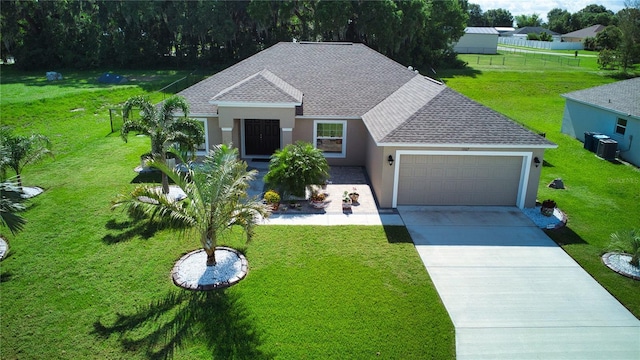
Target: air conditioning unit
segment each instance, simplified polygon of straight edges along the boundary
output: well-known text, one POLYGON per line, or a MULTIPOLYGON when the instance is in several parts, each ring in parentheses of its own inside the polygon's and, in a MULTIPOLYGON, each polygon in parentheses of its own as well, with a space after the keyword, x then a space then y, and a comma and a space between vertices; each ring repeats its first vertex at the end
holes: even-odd
POLYGON ((601 139, 598 144, 597 151, 597 156, 598 156, 606 160, 615 160, 616 156, 618 142, 614 140, 610 139, 601 139))
POLYGON ((599 141, 603 140, 610 139, 610 137, 606 135, 602 134, 594 134, 593 137, 593 141, 589 150, 592 152, 597 153, 599 145, 599 141))

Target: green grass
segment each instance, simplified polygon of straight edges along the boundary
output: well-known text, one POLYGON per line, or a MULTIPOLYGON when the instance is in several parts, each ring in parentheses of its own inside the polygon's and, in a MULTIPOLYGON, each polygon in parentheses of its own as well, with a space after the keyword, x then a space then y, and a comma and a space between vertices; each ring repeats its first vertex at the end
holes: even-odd
POLYGON ((542 71, 518 65, 512 65, 498 70, 488 66, 480 66, 457 72, 449 72, 443 76, 448 86, 498 111, 538 132, 544 132, 559 148, 545 151, 545 165, 542 172, 538 196, 540 200, 551 198, 557 201, 559 207, 568 215, 569 221, 565 229, 548 232, 549 236, 559 243, 572 257, 636 316, 640 319, 640 282, 623 277, 606 268, 599 258, 608 249, 610 233, 620 230, 626 230, 640 226, 638 215, 640 211, 640 171, 635 167, 612 163, 598 159, 593 153, 584 150, 582 142, 560 133, 565 100, 559 94, 609 83, 615 80, 595 70, 565 68, 554 71, 542 71), (551 190, 546 185, 558 177, 563 179, 567 190, 551 190))
MULTIPOLYGON (((52 138, 56 158, 25 169, 23 176, 26 186, 44 186, 45 193, 33 199, 24 215, 29 220, 24 232, 14 236, 0 229, 10 243, 10 255, 1 262, 0 282, 2 359, 128 359, 161 358, 168 354, 177 359, 212 358, 371 358, 416 358, 453 359, 455 351, 453 326, 404 227, 306 227, 260 226, 253 241, 247 246, 241 244, 239 231, 222 242, 243 250, 251 265, 247 278, 228 290, 202 294, 178 289, 171 283, 170 270, 180 255, 199 247, 198 241, 183 237, 180 233, 132 222, 122 212, 110 210, 110 201, 120 192, 129 190, 136 175, 132 170, 149 147, 148 138, 132 137, 126 145, 117 134, 109 134, 108 106, 123 102, 129 96, 148 92, 139 86, 118 86, 105 89, 89 89, 40 100, 25 96, 25 102, 2 103, 2 124, 16 126, 21 133, 40 132, 52 138)), ((157 101, 162 94, 150 94, 157 101)))

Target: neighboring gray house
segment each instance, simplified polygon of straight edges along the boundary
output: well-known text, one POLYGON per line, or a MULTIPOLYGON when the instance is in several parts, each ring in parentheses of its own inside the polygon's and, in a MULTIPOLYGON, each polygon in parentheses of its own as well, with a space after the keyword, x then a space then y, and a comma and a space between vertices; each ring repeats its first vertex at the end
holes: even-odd
POLYGON ((245 159, 268 158, 274 151, 298 140, 307 141, 323 151, 331 166, 365 166, 380 207, 394 207, 401 205, 500 205, 530 207, 535 205, 544 149, 557 147, 544 138, 527 130, 506 117, 450 89, 442 83, 419 74, 371 49, 361 43, 279 43, 180 92, 190 104, 190 116, 202 120, 206 131, 206 143, 203 149, 219 143, 234 143, 245 159))
POLYGON ((617 142, 621 158, 640 167, 640 78, 634 78, 561 95, 566 99, 561 132, 585 142, 585 132, 597 132, 608 136, 617 142))
POLYGON ((561 38, 563 42, 583 42, 585 38, 591 37, 595 38, 597 34, 606 28, 605 26, 601 25, 594 25, 589 27, 572 32, 562 35, 561 38))
POLYGON ((546 33, 552 36, 553 41, 561 41, 561 35, 553 31, 540 27, 525 27, 517 29, 511 33, 507 34, 506 35, 515 37, 525 39, 527 38, 528 34, 535 34, 539 35, 542 33, 546 33))
POLYGON ((491 27, 465 27, 465 33, 454 46, 454 51, 463 54, 496 54, 497 50, 499 33, 495 28, 491 27))

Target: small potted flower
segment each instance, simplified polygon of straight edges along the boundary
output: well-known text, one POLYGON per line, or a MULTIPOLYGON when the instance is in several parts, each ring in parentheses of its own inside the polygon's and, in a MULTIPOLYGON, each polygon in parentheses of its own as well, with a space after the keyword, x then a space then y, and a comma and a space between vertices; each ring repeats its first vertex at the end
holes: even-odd
POLYGON ((542 201, 541 208, 541 213, 545 216, 549 217, 553 215, 554 210, 556 207, 556 202, 550 199, 549 199, 542 201))
POLYGON ((309 199, 311 204, 314 208, 322 208, 325 206, 325 202, 326 196, 324 193, 319 193, 321 192, 313 191, 309 199))
POLYGON ((279 207, 280 201, 280 196, 277 191, 273 190, 268 190, 264 195, 264 202, 271 206, 272 211, 277 211, 279 207))
POLYGON ((359 198, 359 193, 358 193, 356 188, 354 187, 353 186, 352 192, 348 194, 349 198, 351 199, 353 203, 357 203, 359 198))
POLYGON ((342 199, 342 206, 343 210, 350 210, 352 205, 352 201, 349 195, 348 191, 344 191, 342 199))

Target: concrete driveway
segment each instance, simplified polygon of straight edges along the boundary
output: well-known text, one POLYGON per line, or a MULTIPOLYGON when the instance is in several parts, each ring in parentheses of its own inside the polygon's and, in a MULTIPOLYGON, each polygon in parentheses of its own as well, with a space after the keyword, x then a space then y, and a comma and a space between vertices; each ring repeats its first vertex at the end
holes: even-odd
POLYGON ((399 212, 455 326, 457 359, 640 359, 640 322, 589 275, 568 255, 539 229, 518 208, 492 207, 398 207, 399 212))

